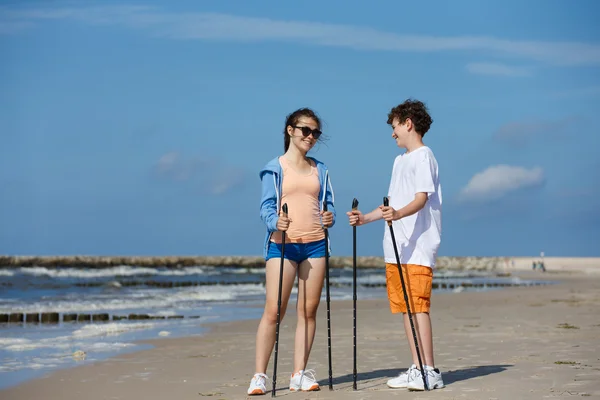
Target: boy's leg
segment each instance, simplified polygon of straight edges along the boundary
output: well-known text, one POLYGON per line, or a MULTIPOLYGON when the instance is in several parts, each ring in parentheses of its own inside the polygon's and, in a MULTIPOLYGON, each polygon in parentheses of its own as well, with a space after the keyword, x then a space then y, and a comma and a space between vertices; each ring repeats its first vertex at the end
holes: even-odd
MULTIPOLYGON (((431 268, 417 265, 402 265, 403 277, 409 296, 409 301, 410 309, 413 315, 413 321, 423 364, 434 368, 431 321, 429 315, 431 291, 433 274, 431 268)), ((396 264, 386 264, 386 282, 390 304, 391 313, 403 313, 403 319, 405 331, 410 347, 414 365, 419 365, 411 327, 403 292, 398 268, 396 264)))
MULTIPOLYGON (((435 367, 433 355, 433 346, 431 322, 429 313, 424 313, 413 314, 413 322, 415 322, 415 328, 417 332, 417 339, 419 342, 419 348, 424 366, 425 373, 429 390, 436 389, 440 389, 445 386, 443 381, 441 372, 435 367)), ((411 391, 423 391, 425 387, 422 374, 419 370, 408 381, 406 387, 411 391)), ((410 327, 410 323, 408 319, 408 315, 404 314, 405 329, 411 348, 413 359, 418 362, 414 345, 414 340, 412 340, 412 333, 409 335, 410 327)))
MULTIPOLYGON (((431 321, 429 313, 418 313, 413 315, 413 321, 417 335, 418 342, 422 360, 425 365, 435 368, 433 346, 431 321)), ((417 367, 419 364, 409 319, 408 314, 403 313, 405 332, 410 346, 413 362, 417 367)))

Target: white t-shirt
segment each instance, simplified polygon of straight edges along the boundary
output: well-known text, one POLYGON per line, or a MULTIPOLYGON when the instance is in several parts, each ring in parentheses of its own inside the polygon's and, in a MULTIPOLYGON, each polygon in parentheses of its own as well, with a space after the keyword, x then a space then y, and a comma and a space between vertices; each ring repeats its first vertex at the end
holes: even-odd
MULTIPOLYGON (((411 152, 400 155, 395 159, 388 193, 390 206, 397 210, 405 206, 414 200, 416 193, 423 192, 428 193, 428 200, 420 211, 412 215, 393 222, 394 234, 401 264, 415 264, 434 268, 437 254, 441 239, 441 214, 442 194, 438 171, 438 165, 434 155, 430 148, 423 146, 411 152)), ((389 228, 386 221, 383 243, 385 262, 396 264, 397 262, 389 228)))

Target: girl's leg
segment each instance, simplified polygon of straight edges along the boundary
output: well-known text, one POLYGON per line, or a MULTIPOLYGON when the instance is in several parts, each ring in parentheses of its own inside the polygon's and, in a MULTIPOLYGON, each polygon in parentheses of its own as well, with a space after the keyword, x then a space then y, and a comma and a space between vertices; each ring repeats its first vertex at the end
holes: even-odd
POLYGON ((294 374, 305 369, 314 339, 316 324, 316 315, 320 300, 325 273, 325 257, 320 258, 314 258, 305 260, 299 265, 298 278, 297 326, 295 340, 294 374))
MULTIPOLYGON (((257 373, 266 373, 267 366, 274 346, 276 333, 277 315, 277 305, 279 285, 280 262, 281 258, 271 258, 266 263, 266 297, 265 308, 256 335, 256 364, 255 368, 257 373)), ((297 263, 286 259, 285 258, 284 262, 280 319, 283 320, 290 295, 295 279, 297 268, 297 263)))

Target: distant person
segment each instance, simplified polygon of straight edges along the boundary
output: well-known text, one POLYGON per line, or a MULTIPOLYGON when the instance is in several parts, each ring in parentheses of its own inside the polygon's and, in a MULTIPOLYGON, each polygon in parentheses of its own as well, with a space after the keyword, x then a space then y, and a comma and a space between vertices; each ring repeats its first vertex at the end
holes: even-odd
POLYGON ((298 277, 297 326, 295 338, 294 369, 290 379, 289 390, 294 391, 312 391, 320 389, 313 371, 306 368, 315 334, 317 312, 324 282, 326 247, 324 229, 332 227, 335 222, 334 196, 329 177, 328 169, 325 164, 307 155, 321 137, 321 120, 311 109, 303 108, 288 115, 283 130, 285 153, 271 160, 260 172, 262 191, 260 215, 267 228, 263 252, 266 262, 266 301, 264 311, 257 330, 255 372, 247 392, 251 395, 260 395, 266 393, 266 371, 276 338, 277 308, 282 242, 282 231, 286 231, 281 306, 281 320, 283 318, 296 277, 298 277), (282 215, 282 205, 287 203, 289 216, 282 215), (323 210, 323 201, 327 201, 328 211, 323 210))
MULTIPOLYGON (((387 122, 393 129, 392 136, 397 146, 406 149, 405 153, 396 157, 391 174, 391 180, 388 192, 389 200, 388 208, 382 205, 364 215, 358 210, 348 212, 350 225, 359 226, 382 219, 392 221, 403 274, 409 293, 410 309, 414 314, 415 328, 420 339, 420 347, 429 389, 444 388, 441 372, 434 365, 433 337, 430 316, 430 301, 434 266, 441 239, 441 214, 442 194, 437 161, 431 149, 423 144, 423 137, 430 127, 432 120, 425 105, 420 101, 408 100, 390 110, 387 122)), ((412 354, 413 363, 407 371, 400 373, 398 377, 388 380, 387 385, 392 388, 407 388, 411 390, 424 390, 424 384, 419 365, 401 283, 399 271, 389 228, 385 226, 383 247, 386 265, 386 283, 391 313, 403 313, 404 327, 412 354)))

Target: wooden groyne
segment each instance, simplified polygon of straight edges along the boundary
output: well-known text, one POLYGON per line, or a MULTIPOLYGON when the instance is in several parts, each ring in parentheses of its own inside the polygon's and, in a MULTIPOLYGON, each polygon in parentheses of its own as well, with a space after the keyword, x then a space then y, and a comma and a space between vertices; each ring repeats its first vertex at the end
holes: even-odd
MULTIPOLYGON (((172 315, 168 316, 144 314, 131 314, 125 315, 102 313, 97 314, 83 313, 65 313, 53 312, 31 313, 19 313, 4 313, 0 314, 0 324, 14 324, 18 325, 29 324, 59 324, 60 322, 67 323, 80 323, 103 322, 127 320, 138 321, 145 320, 183 319, 184 315, 172 315)), ((188 319, 197 319, 201 316, 189 316, 188 319)))
MULTIPOLYGON (((194 266, 261 268, 265 266, 264 258, 257 256, 126 256, 95 256, 75 255, 73 256, 0 256, 0 268, 35 267, 58 268, 62 267, 83 268, 106 268, 120 266, 153 267, 180 268, 194 266)), ((502 257, 439 257, 437 261, 437 269, 467 270, 478 270, 487 271, 503 267, 506 259, 502 257)), ((357 257, 357 268, 383 268, 385 264, 382 257, 357 257)), ((352 257, 332 256, 330 260, 330 268, 336 268, 352 267, 352 257)))
MULTIPOLYGON (((127 320, 133 321, 148 320, 183 319, 197 319, 201 316, 192 316, 174 315, 166 316, 162 315, 140 314, 131 313, 126 315, 103 313, 67 313, 53 312, 31 313, 16 312, 12 313, 0 313, 0 327, 4 324, 12 324, 20 326, 38 324, 80 323, 94 323, 127 320)), ((461 282, 445 282, 433 282, 432 289, 437 290, 445 290, 462 291, 466 289, 481 288, 501 288, 505 287, 534 286, 548 285, 550 282, 543 281, 519 282, 514 281, 481 283, 461 282)), ((378 283, 370 284, 360 284, 365 287, 385 287, 385 283, 378 283)), ((331 285, 335 287, 350 286, 351 283, 331 285)))

